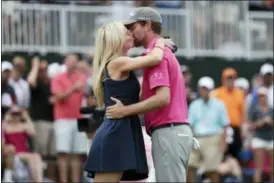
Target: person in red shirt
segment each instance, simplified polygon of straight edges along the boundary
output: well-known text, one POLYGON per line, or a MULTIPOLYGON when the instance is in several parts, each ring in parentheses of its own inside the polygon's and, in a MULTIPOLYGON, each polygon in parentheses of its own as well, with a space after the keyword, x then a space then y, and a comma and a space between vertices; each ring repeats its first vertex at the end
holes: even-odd
POLYGON ((71 177, 73 182, 80 182, 81 178, 81 169, 82 165, 81 160, 81 155, 86 154, 86 148, 87 140, 85 134, 78 132, 77 123, 77 119, 80 118, 80 108, 82 104, 82 100, 84 95, 84 86, 86 83, 86 76, 78 71, 77 65, 78 61, 77 55, 73 54, 68 54, 65 59, 66 71, 58 74, 51 80, 51 90, 53 102, 54 114, 54 124, 56 143, 56 147, 60 177, 61 182, 68 182, 68 159, 71 154, 71 177))

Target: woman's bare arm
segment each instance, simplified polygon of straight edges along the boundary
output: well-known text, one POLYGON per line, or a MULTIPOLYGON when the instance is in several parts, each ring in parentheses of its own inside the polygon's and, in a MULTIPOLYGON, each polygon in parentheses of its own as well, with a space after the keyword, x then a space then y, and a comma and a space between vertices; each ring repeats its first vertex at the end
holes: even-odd
POLYGON ((23 113, 23 118, 25 119, 26 127, 26 131, 28 135, 32 136, 36 135, 36 133, 33 123, 31 119, 25 110, 23 113))
POLYGON ((257 120, 254 122, 255 128, 261 128, 266 122, 262 119, 258 119, 260 120, 257 120))
POLYGON ((40 59, 38 57, 34 57, 32 61, 32 66, 31 70, 28 75, 27 80, 31 88, 35 88, 37 85, 37 80, 39 69, 40 59))
POLYGON ((128 57, 120 57, 114 60, 113 60, 112 64, 115 69, 115 70, 119 70, 121 72, 131 71, 133 70, 140 69, 157 65, 162 61, 164 54, 164 50, 165 44, 163 39, 161 37, 157 42, 154 47, 147 55, 143 56, 139 56, 134 58, 128 57))

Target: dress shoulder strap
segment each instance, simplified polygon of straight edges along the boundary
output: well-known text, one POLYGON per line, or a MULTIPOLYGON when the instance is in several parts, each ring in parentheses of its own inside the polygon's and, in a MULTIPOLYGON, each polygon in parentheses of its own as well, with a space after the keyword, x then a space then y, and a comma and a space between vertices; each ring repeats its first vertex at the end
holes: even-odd
POLYGON ((104 80, 111 78, 110 77, 108 72, 107 65, 113 60, 108 60, 105 66, 104 71, 104 80))

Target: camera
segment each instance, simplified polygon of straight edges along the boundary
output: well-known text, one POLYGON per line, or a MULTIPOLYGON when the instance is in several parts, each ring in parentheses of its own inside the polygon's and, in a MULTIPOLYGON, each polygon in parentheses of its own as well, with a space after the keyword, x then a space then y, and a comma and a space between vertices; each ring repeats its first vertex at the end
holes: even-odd
POLYGON ((78 119, 77 118, 77 123, 78 131, 81 132, 92 133, 96 131, 99 127, 103 121, 105 113, 105 109, 99 109, 94 106, 90 106, 92 107, 84 107, 80 109, 80 113, 84 115, 89 115, 78 119))

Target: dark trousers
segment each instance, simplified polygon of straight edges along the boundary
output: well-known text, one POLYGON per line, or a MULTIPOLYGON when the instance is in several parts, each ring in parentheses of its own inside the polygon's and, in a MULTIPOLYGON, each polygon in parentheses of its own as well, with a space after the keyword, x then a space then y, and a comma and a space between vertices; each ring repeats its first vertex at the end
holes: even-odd
POLYGON ((228 145, 228 150, 227 154, 229 154, 233 156, 235 158, 239 160, 239 153, 241 152, 242 148, 242 143, 241 132, 241 128, 239 127, 232 127, 233 131, 233 139, 232 143, 228 145))

